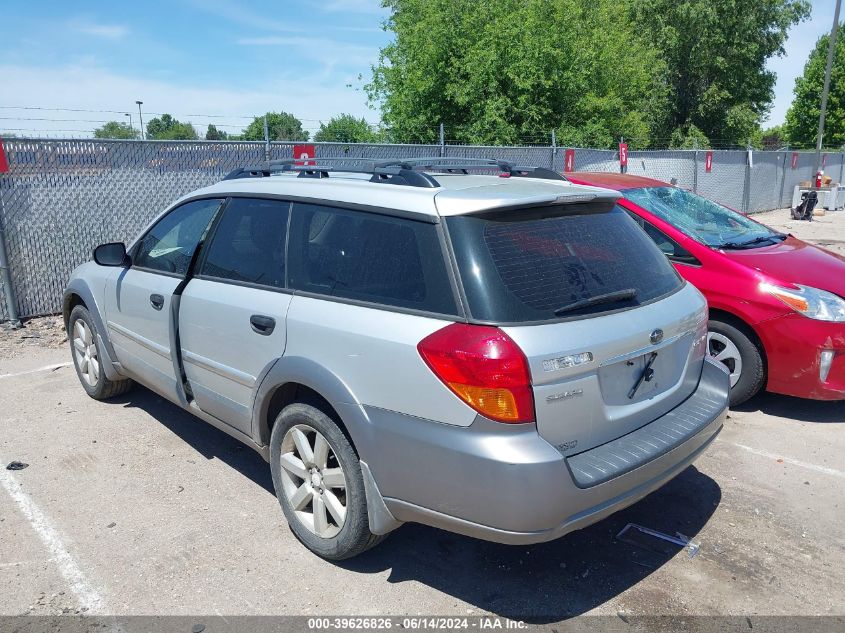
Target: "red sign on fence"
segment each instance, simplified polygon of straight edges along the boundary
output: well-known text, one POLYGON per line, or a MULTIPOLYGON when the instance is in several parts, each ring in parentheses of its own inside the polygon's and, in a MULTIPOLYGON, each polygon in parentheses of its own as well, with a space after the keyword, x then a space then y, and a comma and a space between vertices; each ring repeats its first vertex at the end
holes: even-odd
POLYGON ((620 167, 627 167, 628 163, 628 147, 627 143, 619 143, 619 155, 620 167))
POLYGON ((792 153, 791 163, 791 167, 793 170, 796 169, 799 157, 799 153, 795 152, 792 153))
POLYGON ((0 139, 0 173, 5 173, 9 171, 9 165, 5 153, 2 142, 0 139))
POLYGON ((575 150, 573 149, 565 149, 564 171, 565 173, 574 172, 575 150))
POLYGON ((705 173, 711 173, 712 169, 713 159, 713 151, 707 151, 705 157, 705 173))
MULTIPOLYGON (((306 145, 293 145, 293 159, 306 159, 315 157, 315 146, 310 144, 306 145)), ((305 160, 303 162, 297 164, 309 165, 313 165, 317 162, 305 160)))

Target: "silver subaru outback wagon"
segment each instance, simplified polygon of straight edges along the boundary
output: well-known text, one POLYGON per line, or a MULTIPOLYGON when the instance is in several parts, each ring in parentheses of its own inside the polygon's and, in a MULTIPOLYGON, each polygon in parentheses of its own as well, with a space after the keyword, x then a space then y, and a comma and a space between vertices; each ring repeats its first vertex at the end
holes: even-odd
POLYGON ((497 161, 413 160, 356 163, 320 159, 319 166, 280 161, 236 170, 219 183, 189 194, 168 208, 127 249, 122 242, 102 245, 73 273, 64 295, 64 314, 76 370, 85 391, 97 400, 116 396, 137 382, 257 450, 269 462, 277 496, 291 529, 307 548, 327 559, 349 558, 371 547, 404 522, 417 522, 492 541, 514 544, 548 541, 597 521, 649 494, 686 468, 718 434, 725 419, 730 384, 726 371, 706 357, 707 308, 699 292, 680 278, 653 243, 616 203, 617 192, 571 184, 555 172, 497 161))

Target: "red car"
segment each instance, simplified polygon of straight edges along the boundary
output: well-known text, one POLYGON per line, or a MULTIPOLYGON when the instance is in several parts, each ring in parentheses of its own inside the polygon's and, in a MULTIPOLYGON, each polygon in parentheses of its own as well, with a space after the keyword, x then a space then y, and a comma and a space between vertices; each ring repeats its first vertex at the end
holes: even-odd
POLYGON ((612 173, 566 174, 572 182, 619 190, 623 196, 620 203, 672 261, 679 273, 706 296, 710 310, 709 353, 726 365, 731 375, 731 406, 744 402, 763 388, 775 393, 822 400, 845 400, 845 258, 775 230, 694 193, 648 178, 612 173))

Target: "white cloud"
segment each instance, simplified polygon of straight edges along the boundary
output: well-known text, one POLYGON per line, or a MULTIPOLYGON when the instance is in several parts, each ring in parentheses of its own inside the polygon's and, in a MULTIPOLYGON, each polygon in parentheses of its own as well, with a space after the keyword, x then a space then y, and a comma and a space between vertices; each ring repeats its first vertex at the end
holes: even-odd
POLYGON ((121 39, 129 33, 129 29, 125 25, 96 23, 88 21, 77 20, 71 23, 71 28, 76 31, 85 34, 101 38, 114 40, 121 39))
POLYGON ((238 39, 236 43, 242 46, 261 46, 288 47, 292 54, 317 60, 330 68, 337 66, 354 66, 367 68, 378 60, 379 48, 346 43, 335 39, 294 36, 265 36, 263 37, 250 37, 238 39))
MULTIPOLYGON (((21 116, 20 120, 10 119, 0 121, 0 130, 33 129, 49 132, 51 136, 83 136, 84 132, 100 125, 97 121, 106 119, 127 120, 123 112, 131 113, 134 126, 138 125, 136 99, 144 100, 145 123, 155 113, 167 112, 184 121, 191 121, 201 133, 210 122, 229 132, 236 133, 250 122, 247 116, 282 110, 296 114, 312 132, 318 128, 320 122, 344 111, 374 122, 379 116, 368 108, 364 97, 361 93, 334 83, 321 84, 310 77, 262 82, 260 89, 250 90, 218 86, 192 86, 183 81, 166 81, 116 73, 105 69, 88 66, 43 67, 0 64, 0 74, 3 78, 4 94, 13 96, 16 104, 35 104, 48 107, 120 111, 116 114, 53 112, 36 115, 33 111, 3 110, 3 117, 21 116), (81 121, 26 121, 27 116, 60 119, 77 119, 81 121), (195 114, 222 115, 218 118, 191 116, 195 114), (76 132, 59 132, 59 130, 81 130, 76 132)), ((15 132, 20 135, 33 135, 33 132, 15 132)))

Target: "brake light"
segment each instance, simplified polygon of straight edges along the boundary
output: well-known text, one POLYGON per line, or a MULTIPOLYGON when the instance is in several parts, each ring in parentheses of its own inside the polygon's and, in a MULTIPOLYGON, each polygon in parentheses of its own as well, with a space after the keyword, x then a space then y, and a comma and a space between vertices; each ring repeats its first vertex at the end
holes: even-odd
POLYGON ((495 421, 510 423, 526 423, 534 421, 534 402, 527 360, 517 344, 501 330, 494 327, 455 323, 433 333, 421 341, 417 347, 421 356, 436 376, 450 388, 458 397, 484 416, 495 421))

